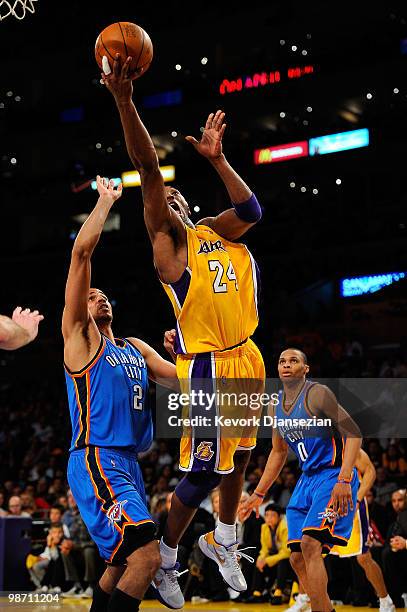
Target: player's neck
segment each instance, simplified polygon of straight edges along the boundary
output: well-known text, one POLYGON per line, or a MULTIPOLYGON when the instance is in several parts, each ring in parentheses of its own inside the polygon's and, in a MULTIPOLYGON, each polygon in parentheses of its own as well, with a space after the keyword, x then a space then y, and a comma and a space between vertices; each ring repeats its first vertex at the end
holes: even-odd
POLYGON ((115 343, 114 335, 112 329, 110 325, 105 325, 107 326, 103 326, 99 327, 99 329, 100 333, 107 337, 112 343, 115 343))
POLYGON ((297 398, 305 383, 305 378, 294 378, 296 379, 284 380, 283 384, 285 399, 286 404, 292 402, 297 398))

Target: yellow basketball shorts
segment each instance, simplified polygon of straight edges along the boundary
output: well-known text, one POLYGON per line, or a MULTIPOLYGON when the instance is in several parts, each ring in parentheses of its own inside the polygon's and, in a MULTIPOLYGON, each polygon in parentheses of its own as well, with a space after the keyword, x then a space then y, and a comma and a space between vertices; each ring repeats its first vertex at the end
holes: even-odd
POLYGON ((369 549, 367 542, 369 534, 369 517, 366 499, 363 499, 360 503, 358 508, 355 513, 351 535, 346 546, 340 546, 336 545, 331 549, 330 554, 335 554, 341 557, 351 557, 366 553, 369 549))
POLYGON ((262 355, 253 341, 249 339, 244 344, 227 350, 189 355, 178 355, 176 367, 182 393, 189 393, 189 405, 184 408, 183 417, 188 417, 191 425, 183 428, 183 433, 180 444, 180 470, 196 472, 205 471, 223 474, 232 472, 234 468, 233 454, 238 450, 251 450, 256 446, 257 420, 261 414, 261 407, 255 400, 264 391, 265 369, 262 355), (200 393, 200 399, 194 402, 200 393))

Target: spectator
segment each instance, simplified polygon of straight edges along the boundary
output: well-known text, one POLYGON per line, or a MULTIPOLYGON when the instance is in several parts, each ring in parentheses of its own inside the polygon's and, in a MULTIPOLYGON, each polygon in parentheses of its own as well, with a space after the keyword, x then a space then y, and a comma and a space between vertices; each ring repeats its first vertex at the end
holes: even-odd
POLYGON ((370 458, 376 469, 382 466, 382 460, 383 450, 378 441, 374 439, 369 441, 368 445, 367 452, 370 458))
POLYGON ((394 482, 389 482, 387 479, 387 473, 385 467, 378 467, 376 471, 376 479, 374 487, 375 491, 375 495, 376 501, 380 504, 384 506, 390 501, 391 497, 391 493, 397 488, 397 484, 394 482))
POLYGON ((50 508, 50 505, 47 499, 47 492, 48 484, 46 478, 43 477, 38 480, 37 487, 37 494, 35 498, 36 505, 38 509, 46 510, 50 508))
POLYGON ((69 508, 68 504, 68 500, 66 495, 60 495, 57 500, 57 504, 62 508, 63 512, 67 510, 69 508))
POLYGON ((390 527, 388 533, 382 556, 384 570, 386 582, 391 596, 396 607, 404 607, 402 595, 406 591, 407 579, 407 516, 406 489, 401 489, 393 493, 392 498, 393 509, 397 514, 397 519, 390 527))
POLYGON ((283 488, 278 499, 278 503, 282 508, 286 508, 290 500, 292 494, 296 485, 297 480, 294 474, 291 471, 287 471, 283 477, 283 488))
POLYGON ((375 499, 373 490, 371 488, 366 494, 366 498, 368 506, 368 510, 370 522, 373 532, 372 536, 377 540, 376 544, 372 546, 382 546, 384 542, 389 525, 388 514, 383 506, 377 503, 375 499))
MULTIPOLYGON (((32 581, 37 588, 37 589, 41 589, 47 568, 52 560, 57 560, 59 556, 59 552, 58 547, 61 543, 64 536, 61 524, 50 527, 46 542, 47 544, 45 549, 39 556, 29 555, 27 559, 27 567, 32 581)), ((60 589, 63 582, 63 577, 59 577, 55 579, 55 573, 53 570, 48 576, 48 580, 52 579, 46 586, 54 587, 58 586, 60 589), (54 581, 54 585, 50 583, 54 581)))
POLYGON ((27 513, 31 516, 35 513, 37 509, 34 498, 27 492, 23 491, 20 496, 22 511, 27 513))
POLYGON ((75 558, 77 568, 83 563, 85 567, 83 582, 87 584, 87 588, 83 591, 75 585, 65 595, 67 596, 78 595, 91 598, 93 595, 93 586, 96 582, 97 578, 97 572, 98 556, 94 542, 91 539, 88 531, 81 517, 75 500, 70 489, 67 495, 69 508, 63 515, 62 521, 67 527, 74 546, 72 554, 75 558))
POLYGON ((261 549, 256 562, 256 568, 252 585, 252 596, 247 599, 245 603, 260 603, 268 601, 274 605, 280 605, 282 601, 283 590, 288 576, 291 574, 289 561, 290 551, 287 544, 288 538, 287 520, 280 506, 276 504, 269 504, 265 510, 265 523, 261 527, 261 549), (277 586, 271 599, 269 590, 272 586, 275 579, 277 586))
POLYGON ((160 468, 167 465, 172 465, 173 463, 173 458, 169 452, 168 451, 168 447, 166 442, 161 440, 158 444, 158 468, 160 468))
POLYGON ((407 472, 407 462, 401 455, 398 448, 395 444, 390 444, 387 449, 383 454, 383 461, 382 459, 383 467, 387 469, 387 474, 391 476, 404 476, 407 472))
POLYGON ((22 505, 21 498, 18 496, 12 496, 9 500, 8 507, 9 509, 8 516, 15 517, 20 517, 31 518, 31 515, 29 513, 22 510, 22 505))
POLYGON ((56 525, 62 525, 63 530, 64 534, 64 537, 69 539, 70 535, 69 529, 66 525, 62 523, 63 508, 59 505, 55 505, 50 508, 49 515, 50 525, 50 529, 56 525))
POLYGON ((4 509, 5 501, 5 496, 3 492, 0 492, 0 517, 3 517, 7 515, 7 511, 4 509))

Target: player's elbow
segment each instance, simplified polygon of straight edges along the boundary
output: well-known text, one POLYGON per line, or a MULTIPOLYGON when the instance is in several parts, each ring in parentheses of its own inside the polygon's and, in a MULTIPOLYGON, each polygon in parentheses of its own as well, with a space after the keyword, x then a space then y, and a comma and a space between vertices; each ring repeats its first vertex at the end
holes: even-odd
POLYGON ((91 251, 89 247, 84 243, 79 242, 75 242, 72 252, 72 259, 74 259, 82 261, 89 260, 91 257, 91 251))

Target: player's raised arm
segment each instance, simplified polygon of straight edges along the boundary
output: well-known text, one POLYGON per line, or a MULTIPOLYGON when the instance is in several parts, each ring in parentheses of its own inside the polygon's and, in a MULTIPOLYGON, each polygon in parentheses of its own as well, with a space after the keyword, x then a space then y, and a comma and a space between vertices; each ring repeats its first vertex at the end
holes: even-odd
POLYGON ((39 323, 45 318, 36 310, 32 311, 28 308, 23 310, 21 307, 17 307, 12 314, 12 318, 0 314, 0 349, 7 350, 14 350, 22 347, 33 341, 37 336, 39 323))
POLYGON ((277 428, 274 427, 272 437, 272 449, 269 456, 261 478, 254 492, 247 501, 243 504, 242 509, 247 517, 250 513, 254 509, 258 518, 259 516, 259 509, 269 489, 278 477, 286 461, 288 452, 288 445, 282 438, 277 428))
POLYGON ((113 204, 121 195, 122 191, 121 184, 116 191, 112 181, 108 182, 99 176, 97 176, 97 186, 99 197, 95 207, 79 231, 73 246, 65 293, 65 305, 62 322, 62 331, 66 344, 74 336, 82 338, 84 343, 87 339, 85 332, 91 323, 95 334, 100 338, 96 325, 89 314, 88 305, 91 275, 91 257, 98 242, 108 215, 113 204))
POLYGON ((134 166, 140 173, 142 185, 146 225, 152 242, 158 232, 170 233, 176 230, 184 232, 182 222, 167 204, 167 198, 163 179, 159 167, 158 159, 155 148, 149 133, 143 123, 132 100, 133 87, 129 72, 131 59, 130 57, 121 65, 120 55, 118 53, 113 63, 113 70, 108 74, 102 74, 103 81, 114 97, 120 116, 125 138, 128 154, 134 166))
POLYGON ((221 236, 230 240, 236 240, 261 219, 262 211, 256 197, 248 186, 227 161, 222 148, 222 140, 226 127, 224 120, 226 114, 219 110, 215 114, 211 113, 208 117, 200 142, 191 136, 187 136, 186 140, 191 143, 200 154, 208 159, 218 173, 228 192, 233 208, 227 210, 214 217, 203 218, 199 223, 209 226, 221 236))

